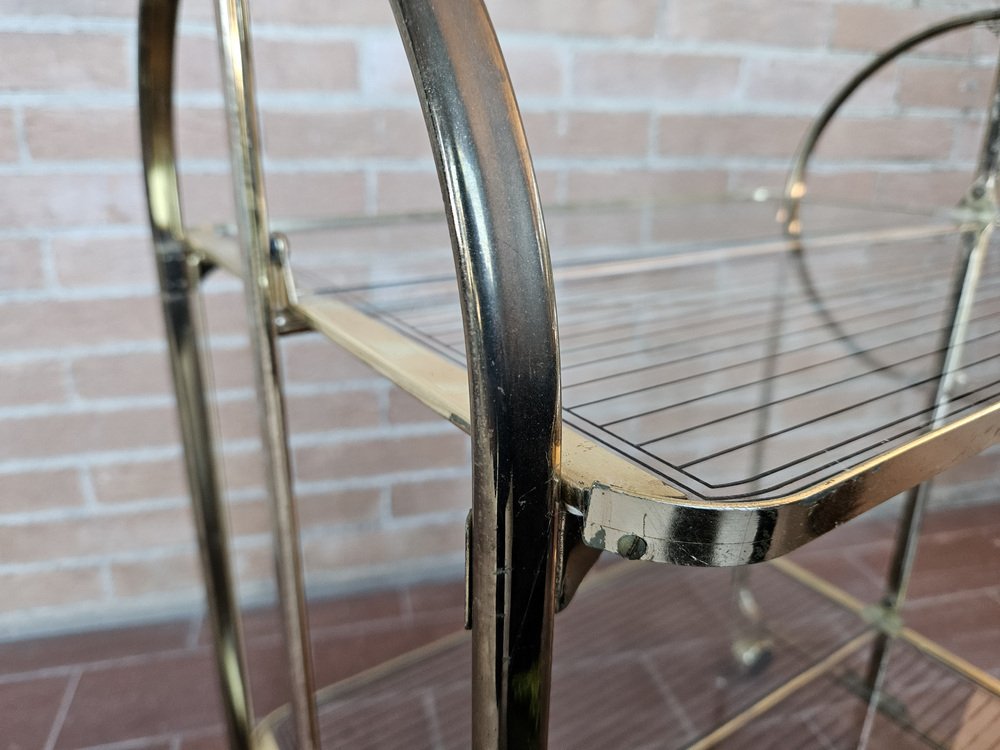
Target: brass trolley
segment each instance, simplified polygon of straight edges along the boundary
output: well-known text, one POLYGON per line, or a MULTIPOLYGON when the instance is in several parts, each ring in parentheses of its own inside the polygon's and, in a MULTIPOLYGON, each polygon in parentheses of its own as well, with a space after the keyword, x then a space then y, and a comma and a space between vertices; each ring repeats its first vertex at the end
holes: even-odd
MULTIPOLYGON (((933 476, 992 445, 1000 434, 1000 298, 993 297, 1000 261, 989 249, 995 217, 1000 95, 994 87, 978 170, 957 210, 934 215, 819 205, 800 215, 809 156, 834 114, 864 79, 910 48, 945 31, 1000 20, 1000 10, 965 15, 916 34, 876 58, 839 92, 806 135, 783 196, 760 194, 700 203, 639 202, 542 210, 520 117, 499 47, 482 0, 391 0, 435 154, 457 275, 424 273, 397 281, 309 288, 290 270, 288 233, 336 230, 338 225, 271 225, 264 190, 246 0, 217 0, 217 15, 237 214, 236 227, 187 228, 182 221, 173 135, 172 88, 177 0, 141 0, 140 105, 146 186, 188 473, 232 747, 320 747, 320 723, 337 720, 356 693, 404 694, 434 679, 451 684, 476 748, 534 748, 548 745, 554 621, 603 550, 631 560, 734 568, 732 652, 748 671, 767 674, 764 690, 709 726, 681 727, 671 736, 622 735, 611 745, 711 747, 733 739, 780 701, 807 694, 860 659, 866 680, 847 691, 864 706, 860 746, 887 720, 930 739, 928 746, 976 747, 965 723, 927 729, 888 699, 901 662, 928 661, 940 689, 973 705, 980 727, 1000 726, 1000 682, 906 629, 898 617, 933 476), (315 697, 278 352, 282 333, 318 330, 472 436, 473 500, 468 522, 467 617, 472 636, 431 648, 315 697), (201 277, 216 266, 243 278, 250 325, 293 704, 257 725, 249 697, 219 476, 216 468, 197 300, 201 277), (761 668, 776 647, 747 581, 746 565, 780 557, 903 492, 909 493, 884 600, 870 608, 791 563, 779 561, 756 579, 757 594, 792 584, 842 633, 839 642, 776 671, 761 668), (598 257, 550 260, 546 229, 600 218, 606 212, 661 226, 655 244, 598 257), (679 219, 702 216, 725 236, 713 243, 676 232, 679 219), (769 230, 777 210, 784 231, 769 230)), ((594 574, 612 609, 625 610, 628 580, 620 567, 594 574)), ((471 742, 462 732, 437 744, 462 748, 471 742)), ((688 604, 678 600, 647 605, 679 613, 688 604)), ((585 747, 586 728, 559 746, 585 747)))

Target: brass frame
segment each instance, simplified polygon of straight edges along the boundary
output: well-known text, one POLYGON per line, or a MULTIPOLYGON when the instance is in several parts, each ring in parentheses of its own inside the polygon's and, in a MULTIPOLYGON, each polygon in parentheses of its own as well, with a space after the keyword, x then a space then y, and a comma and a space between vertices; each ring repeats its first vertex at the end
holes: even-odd
MULTIPOLYGON (((687 565, 734 566, 776 558, 993 444, 1000 433, 1000 403, 987 407, 805 490, 769 500, 715 502, 691 498, 561 424, 557 320, 544 223, 523 128, 498 44, 482 0, 391 0, 425 116, 447 212, 462 303, 468 371, 337 301, 296 292, 283 240, 270 234, 263 186, 247 0, 217 0, 216 11, 237 211, 237 239, 216 231, 187 232, 182 222, 173 142, 172 99, 173 41, 178 0, 142 0, 140 8, 140 113, 146 185, 190 486, 198 530, 231 746, 249 748, 253 721, 229 557, 224 506, 216 470, 198 311, 200 275, 217 264, 244 278, 274 532, 279 593, 293 687, 292 709, 300 748, 320 747, 277 344, 278 334, 307 327, 322 332, 471 434, 473 447, 473 508, 471 518, 470 614, 473 631, 473 743, 480 748, 546 747, 553 614, 565 605, 600 549, 628 557, 687 565)), ((899 53, 943 31, 1000 17, 1000 10, 965 16, 913 36, 874 61, 839 94, 801 148, 789 184, 785 218, 789 241, 721 250, 722 256, 796 250, 806 161, 828 120, 861 81, 899 53)), ((980 212, 965 232, 969 260, 956 294, 954 331, 958 331, 994 215, 980 212)), ((1000 96, 995 96, 983 159, 967 207, 980 210, 995 181, 1000 96)), ((950 231, 938 224, 893 232, 893 236, 930 236, 950 231)), ((675 258, 645 263, 681 263, 675 258)))

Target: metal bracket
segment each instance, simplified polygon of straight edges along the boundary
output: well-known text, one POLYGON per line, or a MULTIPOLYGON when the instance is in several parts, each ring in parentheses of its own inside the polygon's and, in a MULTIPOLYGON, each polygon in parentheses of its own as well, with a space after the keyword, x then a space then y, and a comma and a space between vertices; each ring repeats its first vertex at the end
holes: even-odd
POLYGON ((282 335, 312 330, 306 320, 294 310, 294 305, 299 301, 290 263, 290 244, 286 235, 279 233, 272 233, 270 237, 270 277, 271 301, 274 312, 274 322, 278 333, 282 335))
POLYGON ((977 179, 959 202, 952 214, 952 218, 957 222, 969 224, 988 225, 998 220, 998 203, 995 186, 991 180, 977 179))
POLYGON ((585 517, 582 511, 564 500, 560 504, 561 510, 559 514, 558 525, 556 572, 556 610, 561 611, 567 607, 584 579, 601 554, 601 550, 585 545, 583 535, 585 517))

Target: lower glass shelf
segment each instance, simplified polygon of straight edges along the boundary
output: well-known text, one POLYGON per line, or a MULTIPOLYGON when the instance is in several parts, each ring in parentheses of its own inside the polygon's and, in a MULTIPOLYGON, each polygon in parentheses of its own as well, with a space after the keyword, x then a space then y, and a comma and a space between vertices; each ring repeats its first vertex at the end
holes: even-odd
MULTIPOLYGON (((856 748, 869 702, 865 678, 875 632, 857 613, 816 590, 787 572, 801 572, 790 564, 755 569, 752 588, 764 614, 764 632, 772 645, 771 659, 753 672, 740 671, 730 654, 733 632, 729 578, 723 571, 689 571, 619 563, 592 574, 569 610, 560 615, 555 651, 550 744, 560 748, 774 748, 856 748)), ((319 712, 325 747, 462 749, 470 747, 469 705, 471 644, 466 633, 456 633, 423 649, 319 692, 319 712)), ((873 726, 870 748, 987 748, 1000 741, 1000 680, 983 685, 900 637, 893 641, 889 673, 873 726)), ((290 750, 296 746, 286 710, 278 710, 259 726, 260 747, 290 750)))

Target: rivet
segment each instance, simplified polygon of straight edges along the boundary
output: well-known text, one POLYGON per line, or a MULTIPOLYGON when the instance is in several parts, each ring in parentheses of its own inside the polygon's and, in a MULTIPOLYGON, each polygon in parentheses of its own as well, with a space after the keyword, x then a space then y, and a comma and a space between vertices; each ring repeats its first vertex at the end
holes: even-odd
POLYGON ((647 552, 647 542, 642 538, 633 534, 627 534, 619 538, 617 545, 618 554, 627 559, 634 560, 640 559, 647 552))

